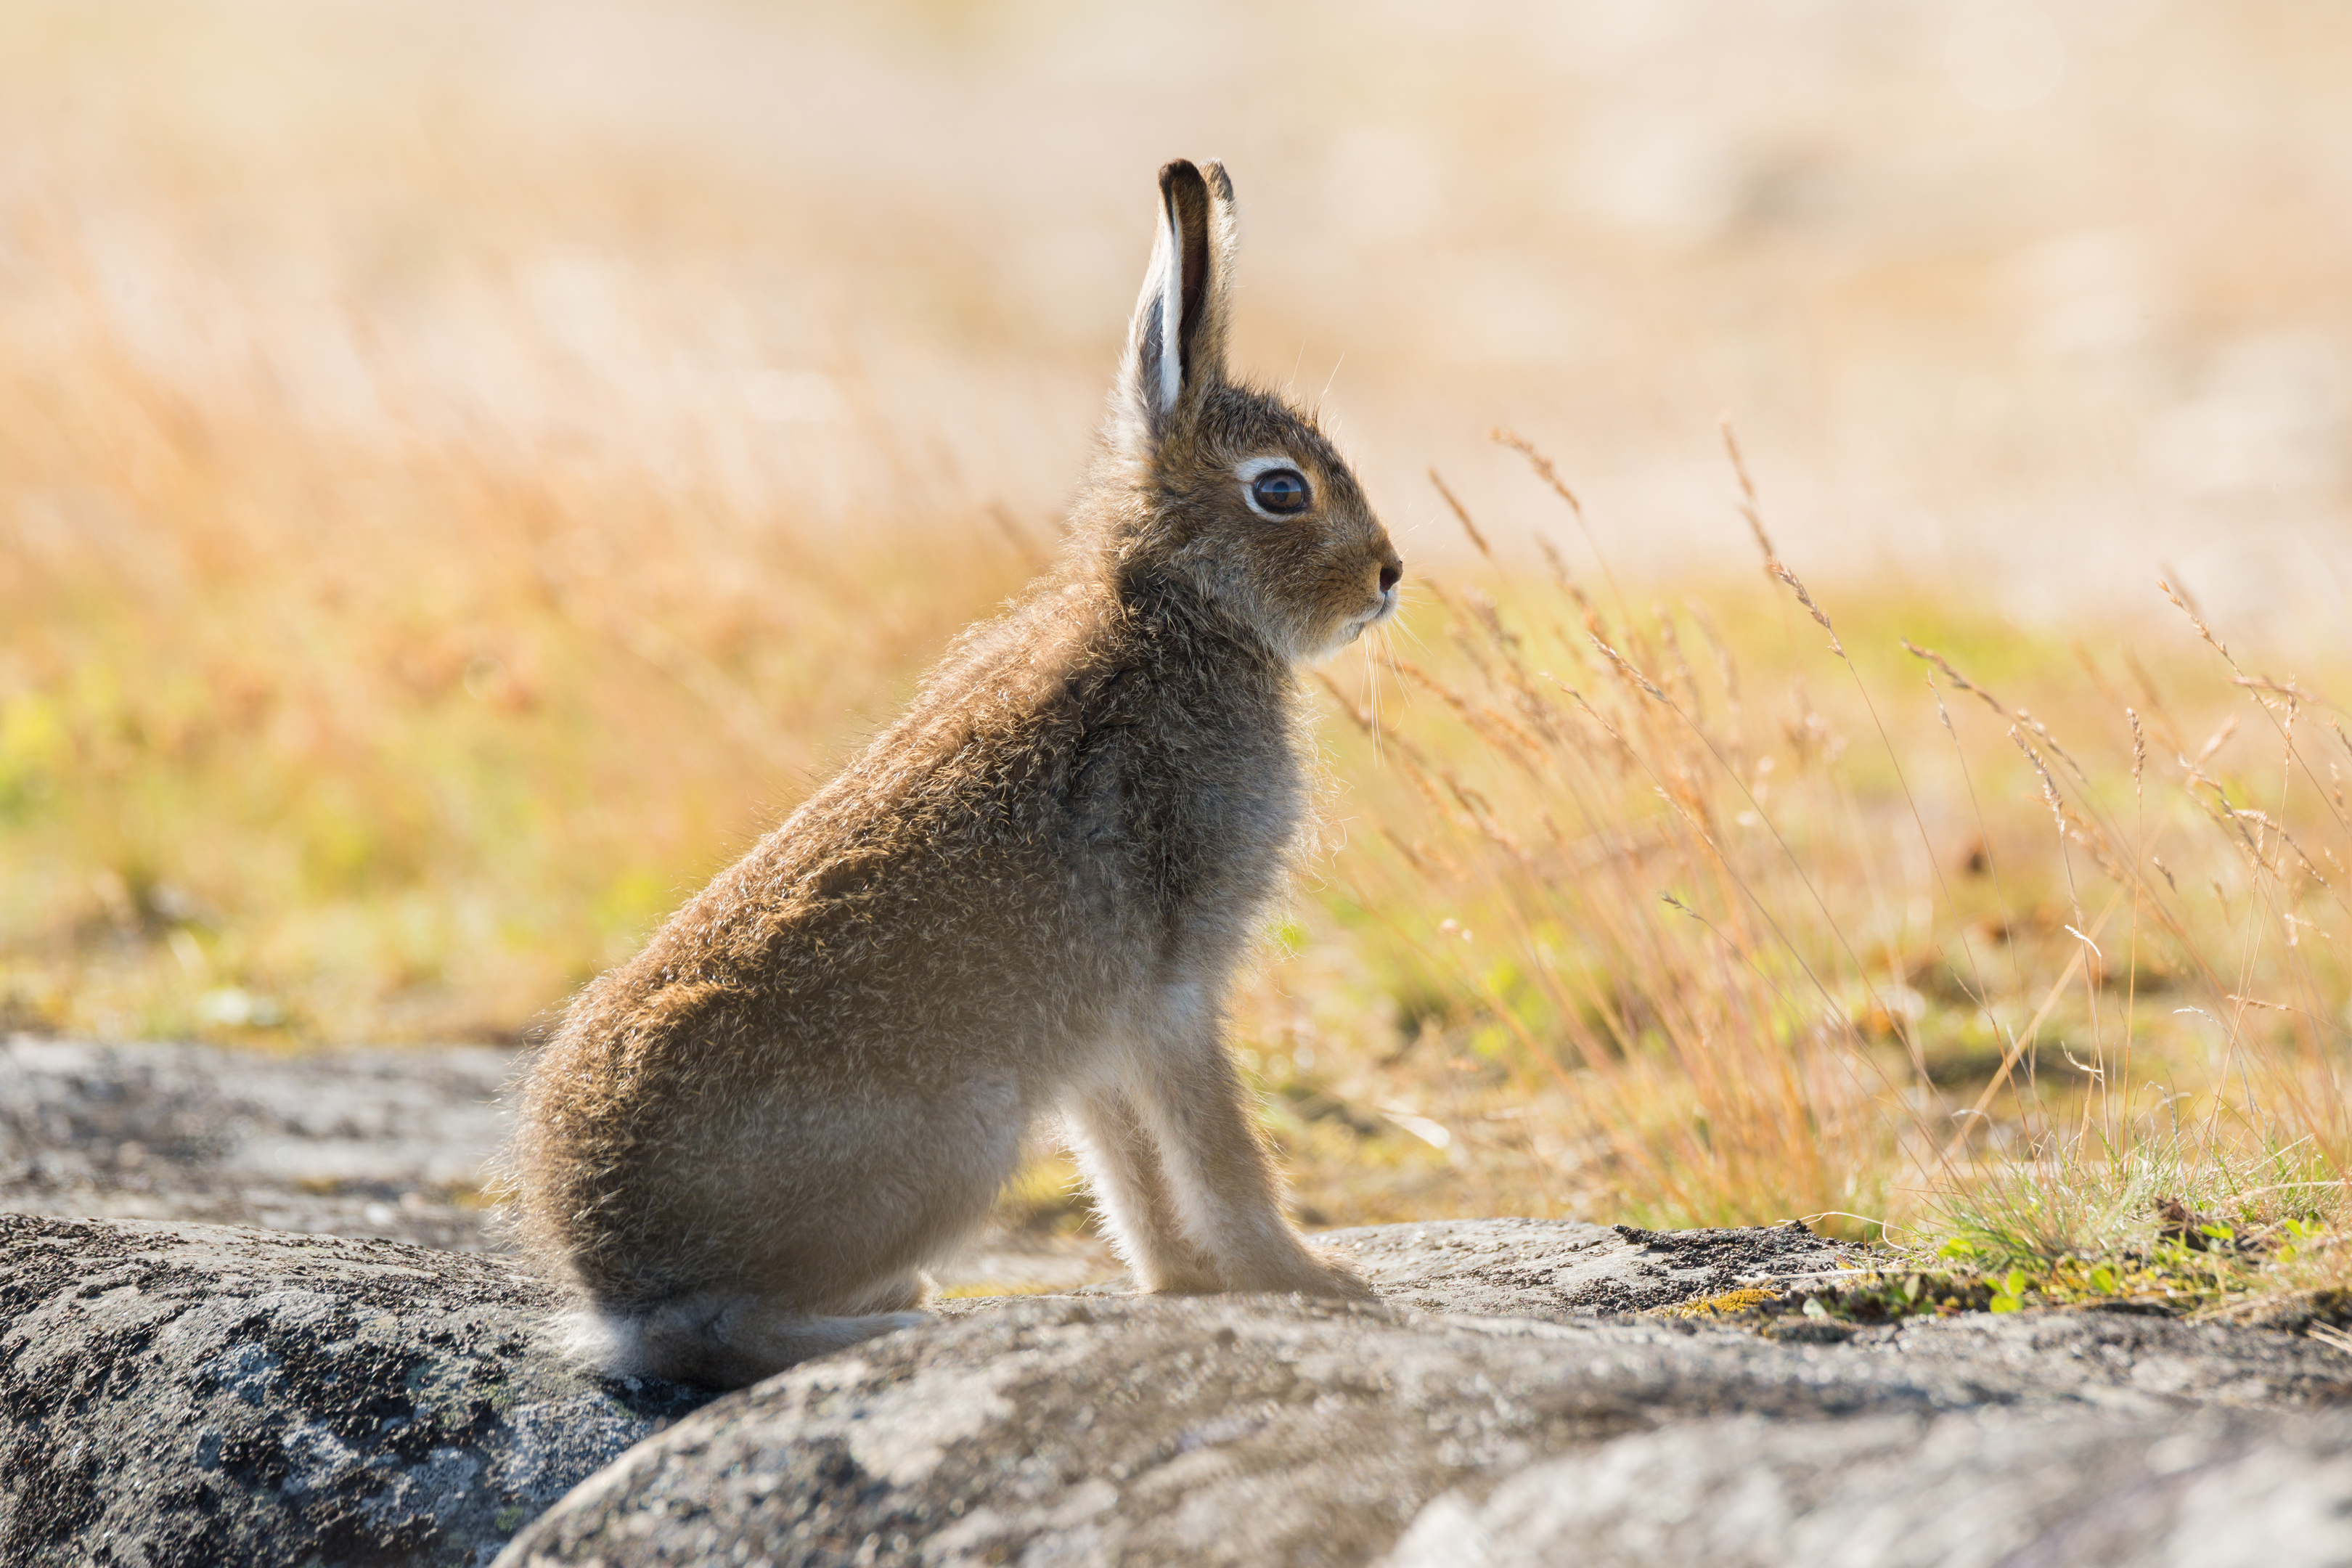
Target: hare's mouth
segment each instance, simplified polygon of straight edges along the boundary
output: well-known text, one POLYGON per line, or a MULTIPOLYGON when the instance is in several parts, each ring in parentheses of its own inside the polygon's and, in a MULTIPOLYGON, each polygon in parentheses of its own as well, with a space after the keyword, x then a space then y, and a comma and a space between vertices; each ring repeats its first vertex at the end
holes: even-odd
POLYGON ((1391 587, 1381 592, 1373 606, 1349 622, 1347 640, 1354 641, 1371 626, 1387 619, 1394 614, 1398 602, 1397 588, 1391 587))

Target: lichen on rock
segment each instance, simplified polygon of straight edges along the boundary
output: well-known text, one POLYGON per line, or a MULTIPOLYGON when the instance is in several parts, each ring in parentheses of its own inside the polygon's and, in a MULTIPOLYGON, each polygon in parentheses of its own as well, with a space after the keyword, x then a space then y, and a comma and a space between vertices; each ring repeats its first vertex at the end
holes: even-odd
POLYGON ((516 1530, 600 1466, 709 1397, 696 1390, 587 1377, 553 1355, 541 1331, 551 1293, 509 1261, 390 1243, 194 1226, 0 1215, 0 1560, 12 1563, 485 1563, 516 1530))

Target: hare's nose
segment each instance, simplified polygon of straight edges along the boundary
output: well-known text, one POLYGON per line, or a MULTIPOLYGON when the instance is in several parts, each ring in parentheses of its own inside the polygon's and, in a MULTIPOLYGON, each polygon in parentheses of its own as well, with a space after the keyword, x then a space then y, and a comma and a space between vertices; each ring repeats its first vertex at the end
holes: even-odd
POLYGON ((1381 565, 1379 575, 1379 586, 1381 593, 1386 594, 1396 586, 1402 576, 1402 560, 1392 560, 1381 565))

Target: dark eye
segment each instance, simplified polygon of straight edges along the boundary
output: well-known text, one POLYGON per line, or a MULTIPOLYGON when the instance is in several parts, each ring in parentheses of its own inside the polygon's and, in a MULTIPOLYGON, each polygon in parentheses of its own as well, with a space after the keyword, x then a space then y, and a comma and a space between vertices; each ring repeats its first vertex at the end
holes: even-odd
POLYGON ((1260 475, 1252 482, 1251 496, 1256 505, 1266 512, 1278 515, 1296 514, 1307 509, 1311 497, 1307 481, 1297 471, 1278 468, 1260 475))

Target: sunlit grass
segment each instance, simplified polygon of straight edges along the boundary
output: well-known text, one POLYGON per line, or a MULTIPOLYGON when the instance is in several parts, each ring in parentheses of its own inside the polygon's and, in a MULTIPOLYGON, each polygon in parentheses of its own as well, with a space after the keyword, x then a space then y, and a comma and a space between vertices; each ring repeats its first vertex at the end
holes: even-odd
POLYGON ((1494 1205, 1675 1224, 1747 1223, 1806 1214, 1834 1232, 1901 1241, 1966 1236, 1987 1259, 2102 1253, 2147 1242, 2168 1201, 2263 1226, 2336 1214, 2347 1142, 2344 1053, 2347 993, 2344 776, 2352 756, 2321 680, 2268 678, 2225 654, 2184 600, 2170 623, 2036 641, 1971 608, 1964 588, 1940 602, 1819 604, 1755 528, 1764 583, 1680 595, 1620 597, 1598 576, 1500 563, 1424 592, 1406 640, 1328 681, 1359 734, 1349 750, 1352 830, 1330 903, 1390 980, 1407 1018, 1381 1076, 1451 1128, 1457 1173, 1494 1205))
MULTIPOLYGON (((1503 1211, 1693 1225, 1812 1217, 1826 1229, 1923 1246, 1959 1237, 1988 1262, 2117 1252, 2152 1237, 2166 1201, 2266 1226, 2334 1215, 2344 1142, 2346 744, 2321 672, 2273 679, 2225 654, 2186 602, 2163 623, 2036 637, 1974 605, 1964 584, 1941 599, 1819 603, 1756 529, 1759 576, 1618 587, 1565 513, 1558 548, 1417 572, 1412 608, 1390 639, 1321 671, 1329 717, 1325 844, 1240 1011, 1238 1044, 1312 1224, 1503 1211)), ((953 630, 1018 588, 1042 539, 908 515, 845 541, 777 511, 747 516, 631 472, 518 473, 467 454, 297 450, 231 413, 158 416, 136 378, 101 366, 84 401, 117 405, 109 479, 19 489, 59 521, 0 583, 12 631, 0 706, 0 847, 9 860, 0 992, 12 1027, 263 1042, 520 1037, 779 815, 893 706, 953 630)))
MULTIPOLYGON (((652 922, 791 802, 901 695, 911 675, 956 627, 1017 587, 1025 564, 996 532, 906 545, 912 519, 878 519, 863 539, 825 538, 790 516, 731 516, 708 498, 664 494, 625 466, 572 479, 501 472, 461 448, 428 457, 290 444, 265 426, 189 409, 176 425, 122 423, 79 485, 27 483, 20 447, 14 487, 29 521, 0 581, 9 636, 0 668, 0 844, 5 845, 4 1010, 17 1023, 118 1036, 283 1032, 299 1038, 509 1037, 641 940, 652 922)), ((92 388, 136 408, 140 384, 92 388)))
MULTIPOLYGON (((1744 388, 1777 427, 1887 452, 1833 479, 1783 438, 1756 456, 1854 510, 1983 516, 2014 489, 2022 535, 2091 492, 2067 443, 2085 429, 2175 433, 2152 471, 2160 516, 2337 517, 2336 427, 2200 368, 2209 351, 2338 320, 2325 225, 2250 248, 2233 212, 2329 211, 2241 188, 2231 153, 2181 153, 2223 117, 2148 126, 2138 174, 2016 153, 2059 193, 2160 191, 2157 205, 2094 218, 2045 192, 1959 233, 1905 162, 1919 90, 1854 96, 1834 147, 1806 148, 1706 244, 1615 231, 1520 164, 1528 146, 1584 146, 1584 99, 1465 35, 1462 80, 1559 121, 1497 113, 1484 145, 1434 98, 1371 93, 1402 118, 1375 134, 1314 106, 1252 116, 1252 271, 1242 337, 1271 371, 1360 353, 1340 387, 1381 441, 1349 432, 1411 563, 1402 625, 1324 670, 1325 837, 1236 1011, 1234 1045, 1310 1225, 1514 1212, 1667 1226, 1786 1220, 1895 1243, 1929 1266, 2063 1280, 2165 1259, 2174 1207, 2261 1242, 2264 1279, 2332 1279, 2346 1145, 2347 656, 2290 616, 2221 625, 2134 580, 2071 625, 2011 618, 2019 580, 1874 585, 1849 561, 1774 560, 1779 520, 1724 458, 1711 515, 1581 515, 1543 453, 1480 440, 1513 401, 1617 462, 1616 493, 1670 496, 1714 433, 1682 412, 1692 386, 1744 388), (1472 450, 1496 464, 1458 494, 1522 496, 1507 520, 1395 479, 1472 450), (1431 151, 1419 216, 1351 185, 1367 145, 1381 198, 1431 151), (2247 453, 2301 458, 2273 511, 2247 453), (2132 280, 2171 266, 2180 297, 2168 319, 2132 280), (2074 342, 2124 303, 2145 337, 2074 342), (2247 255, 2304 258, 2304 280, 2246 270, 2247 255)), ((468 49, 357 47, 393 11, 281 28, 270 12, 27 10, 1 68, 14 160, 0 171, 0 1028, 273 1045, 524 1037, 853 752, 959 628, 1014 593, 1054 543, 1046 499, 1076 468, 1144 237, 1104 218, 1079 164, 1024 176, 931 77, 834 37, 898 133, 841 142, 830 114, 768 121, 774 167, 728 164, 742 128, 720 110, 677 148, 581 103, 438 70, 468 49)), ((2189 34, 2161 79, 2118 56, 2097 90, 2138 107, 2158 79, 2246 95, 2278 84, 2189 34)), ((565 40, 617 59, 665 26, 652 8, 508 41, 517 62, 565 40)), ((1007 1194, 1008 1213, 1048 1232, 1081 1224, 1067 1163, 1046 1160, 1007 1194)), ((1338 99, 1426 48, 1302 84, 1338 99)), ((1260 105, 1247 68, 1181 99, 1260 105)), ((2284 28, 2320 103, 2334 54, 2284 28)), ((1117 131, 1138 172, 1166 153, 1158 126, 1117 131)), ((2129 513, 2119 478, 2075 549, 2129 513)), ((839 61, 792 40, 788 63, 814 80, 839 61)), ((1953 178, 2006 192, 2010 153, 1953 178)))

